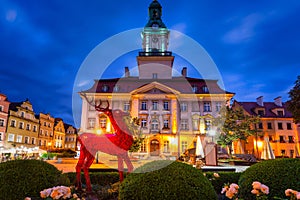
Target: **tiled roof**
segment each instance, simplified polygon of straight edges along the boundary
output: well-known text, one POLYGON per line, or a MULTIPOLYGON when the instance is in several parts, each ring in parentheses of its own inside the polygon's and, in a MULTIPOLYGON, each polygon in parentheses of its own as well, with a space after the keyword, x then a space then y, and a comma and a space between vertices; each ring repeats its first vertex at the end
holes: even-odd
POLYGON ((211 80, 194 78, 186 77, 174 77, 171 79, 140 79, 137 77, 126 77, 124 78, 105 79, 95 80, 94 85, 89 89, 81 92, 90 93, 110 93, 114 92, 119 93, 129 93, 136 89, 151 83, 154 82, 158 82, 176 90, 184 94, 189 94, 193 93, 200 94, 225 94, 223 93, 229 94, 233 94, 235 93, 228 92, 220 88, 218 84, 217 85, 217 80, 211 80), (196 87, 197 89, 194 93, 192 90, 192 87, 196 87), (208 90, 209 91, 205 91, 204 86, 207 86, 208 90), (116 85, 119 88, 115 88, 116 85))
POLYGON ((284 109, 284 116, 282 117, 288 118, 292 118, 292 113, 287 110, 286 107, 287 107, 287 103, 282 103, 282 107, 277 105, 273 102, 263 102, 263 106, 261 106, 255 102, 240 102, 236 101, 233 103, 236 103, 242 107, 243 107, 243 109, 251 115, 258 115, 255 111, 256 108, 264 108, 265 112, 265 115, 260 117, 267 118, 273 118, 280 117, 273 111, 276 109, 284 109))

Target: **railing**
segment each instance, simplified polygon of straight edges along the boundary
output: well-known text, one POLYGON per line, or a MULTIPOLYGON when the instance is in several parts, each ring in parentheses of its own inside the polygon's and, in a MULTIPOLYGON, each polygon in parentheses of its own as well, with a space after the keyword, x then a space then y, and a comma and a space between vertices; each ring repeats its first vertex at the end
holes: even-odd
POLYGON ((168 51, 164 51, 166 52, 139 52, 139 56, 172 56, 172 52, 168 51))

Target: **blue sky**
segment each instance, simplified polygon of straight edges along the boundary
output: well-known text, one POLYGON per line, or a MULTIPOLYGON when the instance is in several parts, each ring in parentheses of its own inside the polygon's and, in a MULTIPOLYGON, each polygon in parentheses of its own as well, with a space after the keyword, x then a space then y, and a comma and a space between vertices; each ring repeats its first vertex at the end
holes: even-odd
MULTIPOLYGON (((143 27, 148 21, 148 6, 152 0, 110 1, 90 0, 86 1, 62 0, 1 0, 0 15, 0 92, 6 94, 10 101, 22 101, 28 98, 32 102, 35 112, 48 112, 55 117, 61 117, 68 123, 73 123, 72 112, 72 100, 73 86, 76 74, 87 55, 100 43, 114 35, 127 30, 143 27)), ((203 46, 218 67, 227 91, 236 93, 235 99, 239 101, 255 101, 256 97, 263 95, 266 101, 271 101, 278 96, 282 96, 284 101, 288 100, 287 92, 292 88, 297 77, 300 73, 300 1, 296 0, 284 1, 280 0, 268 1, 246 1, 234 0, 230 1, 174 0, 159 0, 163 7, 163 20, 168 28, 179 31, 192 38, 203 46)), ((122 75, 124 67, 135 65, 135 55, 132 53, 117 60, 113 65, 114 73, 106 73, 106 77, 118 77, 122 75)), ((188 76, 197 77, 192 71, 188 69, 188 76)), ((184 65, 180 59, 174 65, 184 65)))

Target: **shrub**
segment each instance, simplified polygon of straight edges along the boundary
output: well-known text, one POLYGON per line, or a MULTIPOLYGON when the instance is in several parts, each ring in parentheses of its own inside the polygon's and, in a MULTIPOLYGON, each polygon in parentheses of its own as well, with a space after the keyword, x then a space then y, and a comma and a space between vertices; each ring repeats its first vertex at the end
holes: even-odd
MULTIPOLYGON (((119 173, 117 172, 91 172, 90 175, 91 182, 93 185, 104 186, 108 186, 115 183, 119 181, 119 173)), ((69 179, 71 184, 75 185, 76 181, 76 173, 74 172, 70 172, 65 174, 69 179)), ((81 173, 81 179, 83 184, 85 184, 85 179, 83 173, 81 173)))
POLYGON ((252 182, 257 181, 261 182, 269 187, 269 195, 267 195, 271 197, 275 197, 285 198, 285 190, 289 188, 295 189, 300 188, 300 159, 288 159, 282 158, 284 159, 279 159, 264 161, 251 166, 242 174, 239 180, 240 192, 239 192, 241 197, 248 200, 255 199, 255 195, 251 194, 252 186, 252 182))
POLYGON ((211 199, 209 200, 217 199, 217 196, 211 184, 208 179, 204 177, 201 171, 196 169, 189 165, 182 163, 178 162, 166 161, 154 161, 138 168, 132 173, 127 176, 120 186, 119 195, 119 199, 133 199, 153 199, 157 200, 174 199, 211 199))
POLYGON ((0 164, 0 200, 10 200, 23 199, 26 197, 36 197, 40 195, 40 191, 44 189, 59 185, 69 185, 69 179, 58 170, 52 165, 42 161, 36 160, 13 160, 15 161, 10 161, 0 164))
POLYGON ((223 185, 229 183, 234 183, 238 184, 239 179, 242 173, 240 172, 218 172, 219 176, 220 177, 215 177, 213 172, 206 172, 205 175, 212 184, 217 194, 220 194, 222 189, 225 186, 223 185))

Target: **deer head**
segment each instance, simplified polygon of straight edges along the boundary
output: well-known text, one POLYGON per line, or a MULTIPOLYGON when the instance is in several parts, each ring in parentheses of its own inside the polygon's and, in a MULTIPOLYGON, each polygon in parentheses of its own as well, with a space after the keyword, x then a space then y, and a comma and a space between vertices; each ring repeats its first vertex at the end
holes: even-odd
POLYGON ((109 109, 109 102, 107 99, 106 102, 107 106, 105 107, 101 107, 102 103, 102 100, 100 100, 96 102, 94 99, 95 98, 90 99, 87 97, 85 93, 81 93, 81 95, 85 98, 89 105, 94 106, 95 108, 98 112, 102 112, 106 114, 111 113, 111 109, 109 109))

